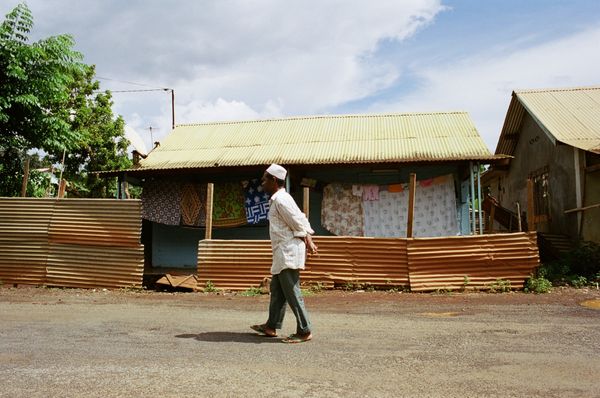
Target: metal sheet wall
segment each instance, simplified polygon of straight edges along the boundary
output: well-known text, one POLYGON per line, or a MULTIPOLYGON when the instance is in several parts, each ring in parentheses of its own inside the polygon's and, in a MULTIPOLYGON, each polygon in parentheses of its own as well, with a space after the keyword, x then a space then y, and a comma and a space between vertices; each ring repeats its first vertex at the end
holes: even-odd
POLYGON ((270 275, 271 255, 271 249, 269 240, 200 240, 198 247, 198 288, 204 288, 209 280, 218 288, 232 290, 245 290, 253 286, 258 287, 263 279, 270 275))
POLYGON ((522 288, 525 281, 539 264, 539 258, 536 233, 516 233, 512 234, 499 234, 435 238, 415 238, 408 242, 408 259, 411 291, 429 291, 441 289, 454 290, 466 288, 489 289, 491 284, 499 279, 510 281, 512 288, 522 288))
MULTIPOLYGON (((351 237, 315 237, 314 241, 319 247, 319 254, 308 257, 305 270, 302 275, 303 282, 320 283, 329 286, 361 283, 374 285, 397 286, 408 285, 408 268, 406 258, 406 240, 351 237)), ((271 256, 271 249, 269 240, 204 240, 199 242, 198 267, 199 287, 203 288, 209 280, 219 289, 243 290, 260 285, 264 278, 270 276, 271 256)))
MULTIPOLYGON (((319 254, 308 258, 306 269, 301 276, 304 282, 321 283, 328 287, 350 284, 369 284, 375 286, 409 286, 414 291, 428 291, 440 289, 461 289, 465 287, 465 275, 469 281, 467 288, 485 289, 497 279, 510 280, 512 288, 521 288, 524 282, 539 263, 538 252, 535 234, 520 233, 516 234, 488 235, 461 237, 399 239, 348 237, 314 237, 319 249, 319 254)), ((270 275, 271 252, 269 240, 204 240, 199 242, 198 265, 199 288, 203 288, 209 280, 219 289, 242 290, 259 286, 265 277, 270 275)))
POLYGON ((6 284, 17 284, 15 283, 38 285, 45 284, 47 259, 49 250, 48 235, 48 228, 55 200, 49 199, 9 198, 0 198, 0 281, 6 284))
POLYGON ((64 287, 140 287, 142 282, 144 258, 141 242, 141 202, 137 200, 89 199, 64 199, 0 198, 0 280, 5 283, 45 284, 64 287))

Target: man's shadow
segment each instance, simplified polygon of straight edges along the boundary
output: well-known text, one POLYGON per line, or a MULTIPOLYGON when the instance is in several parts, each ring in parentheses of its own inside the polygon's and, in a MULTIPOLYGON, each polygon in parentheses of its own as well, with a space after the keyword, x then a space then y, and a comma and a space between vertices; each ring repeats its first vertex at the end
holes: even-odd
POLYGON ((211 342, 226 342, 249 343, 253 344, 274 343, 281 343, 281 338, 262 336, 255 333, 247 332, 223 332, 217 331, 215 332, 206 332, 194 334, 184 334, 176 335, 177 338, 191 338, 198 341, 211 342))

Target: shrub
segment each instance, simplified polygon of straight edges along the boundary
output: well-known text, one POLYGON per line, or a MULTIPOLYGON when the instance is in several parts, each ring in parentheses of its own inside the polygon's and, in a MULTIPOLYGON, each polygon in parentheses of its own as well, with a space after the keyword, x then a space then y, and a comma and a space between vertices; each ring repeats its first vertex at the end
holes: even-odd
POLYGON ((580 288, 585 287, 588 283, 588 281, 586 277, 582 276, 573 275, 568 278, 569 282, 572 286, 576 288, 580 288))
POLYGON ((569 260, 572 273, 581 276, 583 276, 590 279, 600 272, 600 245, 593 242, 583 242, 578 247, 578 248, 571 252, 567 258, 569 260))
POLYGON ((544 278, 550 281, 555 285, 570 284, 576 287, 582 287, 589 281, 599 280, 600 274, 600 245, 593 242, 582 242, 578 247, 567 254, 561 259, 540 265, 535 276, 544 278))
POLYGON ((547 293, 551 291, 552 283, 547 279, 543 277, 537 276, 539 277, 533 277, 533 276, 527 280, 525 288, 525 292, 542 293, 547 293))

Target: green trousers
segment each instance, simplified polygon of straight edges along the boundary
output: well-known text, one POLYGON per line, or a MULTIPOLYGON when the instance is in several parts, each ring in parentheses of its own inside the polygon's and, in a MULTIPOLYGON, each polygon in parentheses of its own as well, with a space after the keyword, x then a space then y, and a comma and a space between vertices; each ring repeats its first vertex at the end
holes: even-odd
POLYGON ((311 332, 311 325, 308 314, 304 305, 304 301, 300 287, 300 270, 294 269, 285 269, 276 275, 272 275, 270 287, 270 294, 269 317, 267 324, 270 328, 277 329, 281 329, 286 309, 286 304, 290 304, 289 305, 296 318, 296 333, 301 334, 305 334, 311 332))

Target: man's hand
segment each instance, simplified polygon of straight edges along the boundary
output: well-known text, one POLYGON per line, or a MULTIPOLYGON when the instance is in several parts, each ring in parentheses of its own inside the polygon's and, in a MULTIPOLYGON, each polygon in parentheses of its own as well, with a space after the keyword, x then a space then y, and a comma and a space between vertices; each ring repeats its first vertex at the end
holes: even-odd
POLYGON ((307 234, 304 238, 304 239, 306 246, 307 253, 310 255, 313 254, 317 254, 317 250, 318 248, 315 243, 314 243, 310 234, 307 234))

